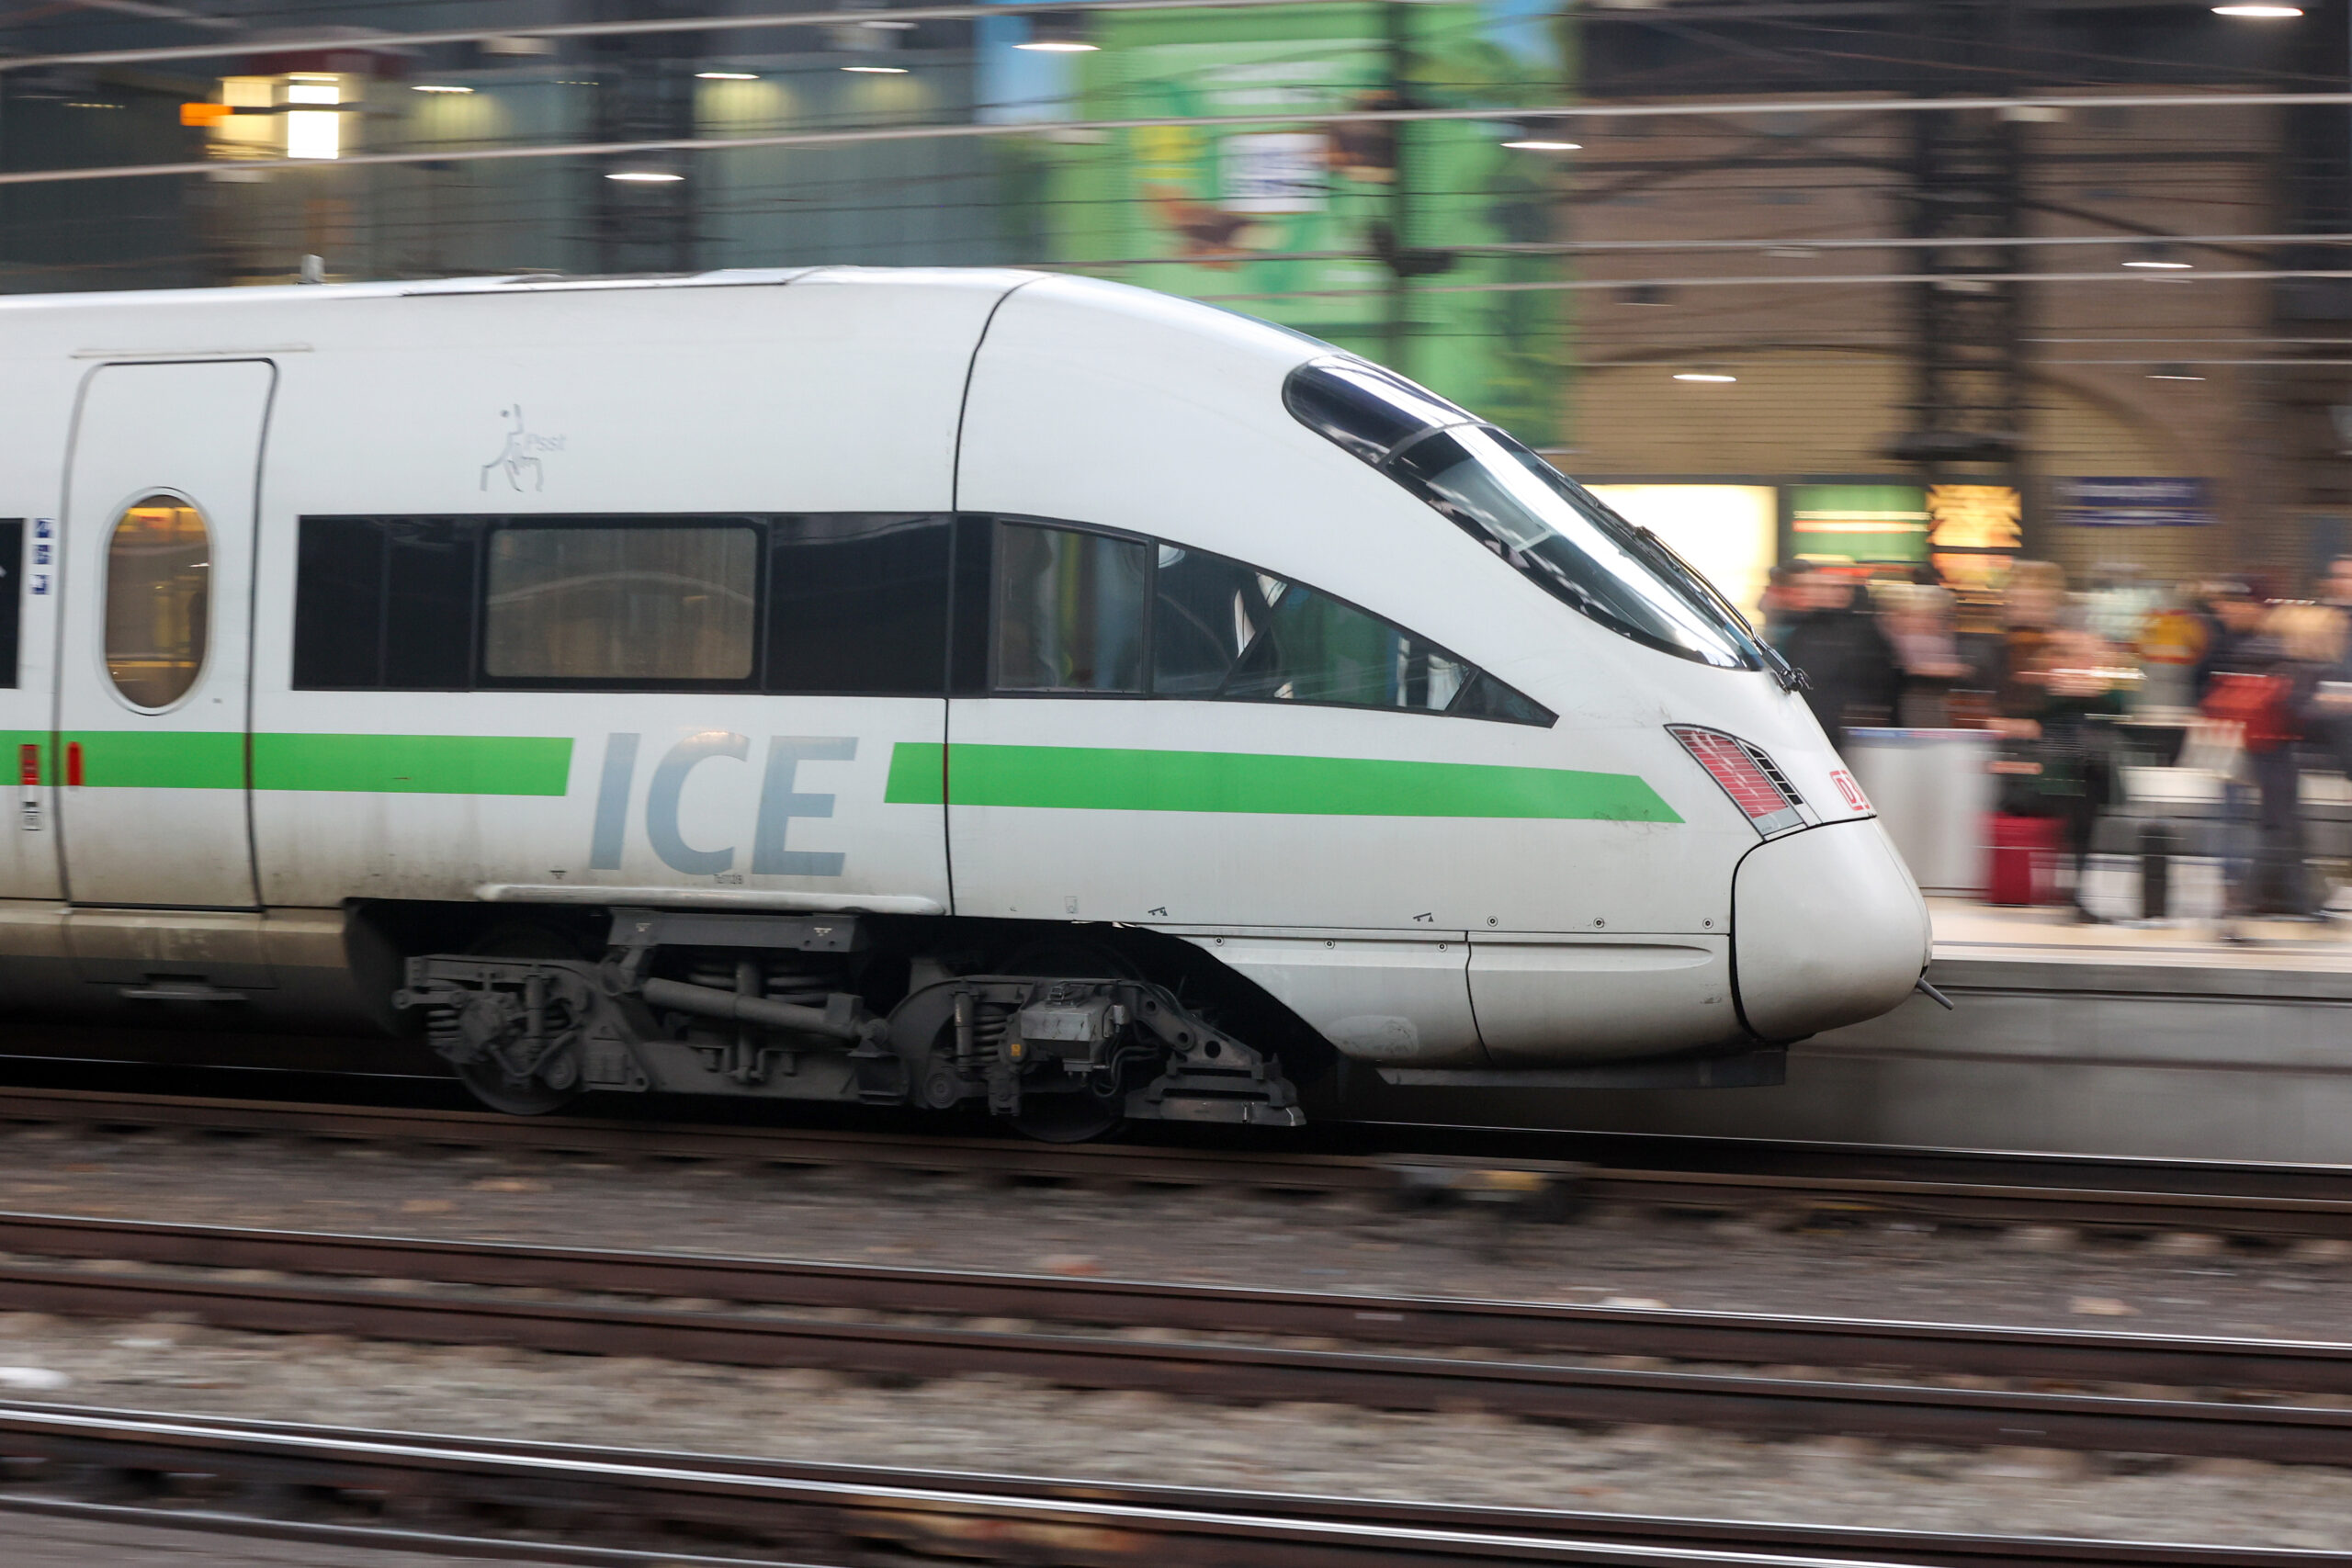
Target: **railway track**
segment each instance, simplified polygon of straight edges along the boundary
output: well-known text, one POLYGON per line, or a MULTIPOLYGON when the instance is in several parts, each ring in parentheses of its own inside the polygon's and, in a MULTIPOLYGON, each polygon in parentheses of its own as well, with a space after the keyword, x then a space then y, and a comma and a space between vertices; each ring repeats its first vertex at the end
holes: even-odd
POLYGON ((1015 1140, 766 1125, 685 1123, 571 1117, 516 1118, 485 1112, 16 1088, 0 1089, 0 1123, 67 1123, 109 1130, 175 1130, 577 1155, 650 1161, 717 1161, 755 1166, 834 1166, 1015 1179, 1392 1194, 1419 1187, 1466 1187, 1505 1195, 1545 1190, 1574 1201, 1632 1203, 1718 1212, 1754 1210, 1903 1214, 1978 1224, 2049 1224, 2140 1231, 2194 1230, 2246 1236, 2352 1239, 2352 1170, 2035 1156, 1937 1150, 1861 1149, 1695 1140, 1641 1140, 1504 1129, 1374 1128, 1403 1147, 1369 1153, 1266 1148, 1246 1145, 1042 1145, 1015 1140), (1695 1155, 1748 1168, 1661 1169, 1565 1161, 1527 1152, 1567 1146, 1603 1150, 1632 1145, 1669 1157, 1695 1155))
POLYGON ((2352 1465, 2352 1409, 2262 1400, 2187 1398, 2178 1387, 2352 1393, 2352 1346, 1345 1294, 263 1231, 32 1215, 0 1215, 0 1303, 18 1309, 124 1319, 172 1314, 226 1328, 467 1344, 930 1379, 993 1371, 1089 1389, 1138 1389, 1227 1402, 1320 1401, 1376 1408, 1437 1410, 1473 1405, 1523 1417, 1572 1422, 1676 1424, 1783 1436, 1831 1433, 1959 1446, 2024 1446, 2352 1465), (1599 1366, 1541 1358, 1565 1355, 1874 1368, 2076 1384, 2064 1392, 1599 1366), (2081 1392, 2079 1385, 2118 1382, 2169 1384, 2163 1398, 2081 1392), (844 1309, 896 1320, 845 1322, 844 1309))
MULTIPOLYGON (((617 1517, 820 1561, 1056 1562, 1082 1568, 1206 1564, 1226 1568, 1488 1568, 1519 1563, 1644 1568, 1682 1563, 1752 1568, 1898 1564, 1928 1568, 2087 1568, 2128 1563, 2161 1568, 2340 1568, 2352 1553, 1868 1529, 1142 1486, 964 1472, 911 1471, 378 1431, 0 1402, 0 1450, 20 1489, 0 1503, 72 1509, 74 1501, 20 1490, 53 1472, 105 1475, 116 1486, 169 1476, 179 1492, 266 1501, 300 1492, 340 1497, 395 1518, 410 1509, 527 1521, 540 1540, 607 1533, 617 1517)), ((214 1528, 272 1529, 266 1511, 207 1513, 214 1528)), ((513 1539, 480 1544, 511 1555, 513 1539)))

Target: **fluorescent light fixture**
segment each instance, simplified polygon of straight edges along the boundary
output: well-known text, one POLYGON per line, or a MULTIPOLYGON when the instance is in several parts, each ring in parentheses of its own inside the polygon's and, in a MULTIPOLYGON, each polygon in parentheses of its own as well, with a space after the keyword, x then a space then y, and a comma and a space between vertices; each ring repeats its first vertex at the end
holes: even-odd
POLYGON ((1505 141, 1500 145, 1510 149, 1557 152, 1582 150, 1580 143, 1541 137, 1526 137, 1505 141))
POLYGON ((908 73, 908 68, 874 65, 845 65, 840 68, 845 72, 855 73, 882 73, 899 74, 908 73))
POLYGON ((1674 373, 1672 378, 1678 381, 1688 382, 1723 384, 1736 383, 1738 378, 1731 373, 1705 371, 1686 371, 1674 373))
POLYGON ((1072 39, 1034 39, 1013 46, 1017 49, 1029 51, 1074 53, 1096 51, 1101 47, 1092 43, 1072 39))
POLYGON ((412 90, 419 93, 447 95, 470 95, 476 90, 470 86, 456 85, 421 84, 413 85, 412 90))
POLYGON ((288 158, 330 160, 339 157, 341 114, 331 110, 289 111, 284 118, 286 135, 286 153, 288 158))
POLYGON ((684 176, 680 173, 651 170, 624 170, 609 173, 605 176, 609 180, 630 183, 676 183, 684 180, 684 176))
POLYGON ((2301 6, 2282 5, 2245 4, 2242 5, 2222 5, 2211 7, 2214 14, 2226 17, 2276 19, 2298 18, 2305 14, 2301 6))
POLYGON ((2120 265, 2128 268, 2165 271, 2193 270, 2193 264, 2181 258, 2175 247, 2165 242, 2158 241, 2137 247, 2136 253, 2126 257, 2120 265))
POLYGON ((760 79, 756 73, 721 71, 704 71, 696 73, 698 79, 720 81, 755 81, 760 79))

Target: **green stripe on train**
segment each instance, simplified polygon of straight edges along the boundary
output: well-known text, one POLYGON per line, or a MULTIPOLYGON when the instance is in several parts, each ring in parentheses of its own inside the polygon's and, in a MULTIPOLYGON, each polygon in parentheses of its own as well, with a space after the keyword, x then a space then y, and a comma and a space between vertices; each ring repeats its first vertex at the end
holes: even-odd
POLYGON ((254 737, 254 787, 267 790, 561 796, 566 794, 573 740, 569 737, 502 737, 346 734, 256 733, 254 737))
MULTIPOLYGON (((560 796, 566 794, 573 740, 568 737, 263 733, 252 736, 254 784, 259 789, 295 792, 394 793, 560 796)), ((82 746, 84 787, 240 789, 245 786, 244 737, 237 732, 68 731, 59 740, 82 746)), ((12 749, 6 763, 15 774, 21 746, 40 747, 43 782, 60 782, 62 761, 51 753, 47 731, 0 731, 0 745, 12 749)))
POLYGON ((884 799, 891 804, 938 805, 951 795, 956 805, 1074 809, 1254 814, 1572 819, 1679 822, 1683 819, 1638 775, 1512 766, 1275 754, 1089 748, 899 742, 893 752, 884 799))

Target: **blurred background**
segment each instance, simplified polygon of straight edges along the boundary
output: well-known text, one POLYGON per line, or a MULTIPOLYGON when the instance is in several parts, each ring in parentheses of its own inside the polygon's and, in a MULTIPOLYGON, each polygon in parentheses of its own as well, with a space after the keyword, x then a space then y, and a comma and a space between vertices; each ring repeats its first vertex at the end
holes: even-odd
POLYGON ((2167 580, 2234 569, 2306 580, 2351 540, 2342 449, 2352 446, 2352 278, 2343 275, 2352 180, 2352 107, 2281 99, 2343 94, 2352 53, 2352 10, 2091 0, 1624 0, 916 7, 786 0, 511 0, 507 3, 280 6, 270 0, 46 0, 0 17, 0 285, 20 291, 293 282, 313 254, 329 280, 808 265, 1011 265, 1081 270, 1232 305, 1378 357, 1509 425, 1660 524, 1735 597, 1753 606, 1776 559, 1928 564, 1965 588, 1997 570, 1960 552, 2023 550, 2078 575, 2130 569, 2167 580), (1873 103, 1963 99, 1950 112, 1873 103))

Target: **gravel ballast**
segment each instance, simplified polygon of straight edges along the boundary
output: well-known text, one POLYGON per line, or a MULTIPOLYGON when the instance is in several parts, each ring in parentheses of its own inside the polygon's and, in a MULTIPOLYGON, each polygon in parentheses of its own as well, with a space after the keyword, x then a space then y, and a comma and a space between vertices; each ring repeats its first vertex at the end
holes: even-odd
MULTIPOLYGON (((923 1179, 842 1168, 808 1171, 610 1161, 209 1136, 86 1136, 36 1127, 0 1135, 0 1207, 136 1219, 1287 1286, 2311 1338, 2344 1337, 2347 1265, 2328 1248, 2247 1247, 2197 1235, 2112 1242, 2062 1233, 1939 1228, 1883 1216, 1705 1219, 1607 1211, 1569 1224, 1503 1226, 1485 1210, 1397 1211, 1370 1200, 923 1179)), ((750 1371, 653 1361, 230 1333, 174 1323, 82 1323, 20 1314, 0 1319, 0 1393, 72 1403, 856 1462, 1461 1502, 1920 1529, 2352 1549, 2352 1472, 2244 1462, 1760 1440, 1679 1428, 1589 1428, 1471 1413, 1418 1415, 1302 1404, 1222 1405, 1151 1394, 1074 1392, 1018 1379, 967 1377, 892 1388, 811 1371, 750 1371)))

